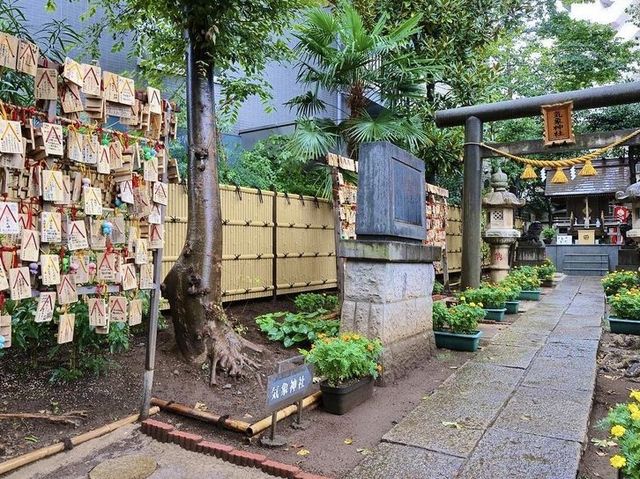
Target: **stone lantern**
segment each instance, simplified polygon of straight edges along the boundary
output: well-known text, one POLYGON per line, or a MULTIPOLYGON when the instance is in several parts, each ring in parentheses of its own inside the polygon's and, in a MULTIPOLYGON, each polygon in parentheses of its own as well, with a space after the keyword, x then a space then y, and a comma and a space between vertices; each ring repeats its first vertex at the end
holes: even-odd
POLYGON ((632 205, 632 229, 627 231, 625 236, 633 240, 636 244, 640 243, 640 181, 630 185, 623 191, 616 192, 616 200, 623 201, 630 201, 632 205))
POLYGON ((490 271, 491 281, 496 283, 502 281, 507 275, 509 271, 509 247, 520 237, 520 232, 513 227, 514 221, 514 209, 525 205, 525 200, 520 199, 506 189, 508 185, 507 175, 500 169, 490 177, 493 190, 483 198, 482 203, 486 211, 486 224, 483 238, 491 247, 491 260, 490 271))

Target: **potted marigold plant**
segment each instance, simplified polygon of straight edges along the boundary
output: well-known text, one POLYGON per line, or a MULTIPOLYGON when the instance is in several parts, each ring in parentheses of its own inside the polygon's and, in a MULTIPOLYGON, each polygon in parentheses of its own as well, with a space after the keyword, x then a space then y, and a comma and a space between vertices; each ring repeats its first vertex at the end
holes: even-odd
POLYGON ((612 333, 640 335, 640 289, 633 288, 629 290, 623 289, 618 292, 609 298, 609 303, 612 314, 610 314, 608 319, 610 327, 612 333))
POLYGON ((622 289, 631 289, 640 285, 640 277, 636 271, 618 271, 609 273, 601 280, 605 293, 607 297, 615 294, 622 289))
POLYGON ((538 301, 540 298, 540 280, 538 277, 536 268, 529 266, 525 266, 514 269, 507 277, 521 288, 521 292, 518 299, 521 300, 527 300, 538 301))
POLYGON ((373 384, 381 369, 378 360, 382 350, 380 339, 370 340, 360 334, 346 332, 337 337, 320 337, 312 346, 310 350, 300 350, 307 362, 313 365, 316 373, 322 378, 320 385, 323 408, 328 412, 339 415, 344 414, 368 399, 373 394, 373 384))
POLYGON ((461 294, 459 298, 461 302, 476 305, 484 309, 486 313, 484 319, 496 321, 503 321, 506 310, 505 303, 507 295, 506 289, 499 286, 491 285, 483 285, 482 287, 474 289, 468 289, 461 294))
POLYGON ((557 235, 557 231, 554 227, 550 226, 547 226, 542 229, 541 235, 543 239, 543 242, 547 245, 551 244, 553 240, 557 235))
POLYGON ((461 303, 448 309, 443 303, 435 303, 433 309, 433 326, 436 346, 439 348, 445 348, 454 350, 475 352, 477 350, 482 332, 478 330, 478 321, 484 317, 485 313, 484 309, 474 303, 461 303))
POLYGON ((627 479, 640 479, 640 391, 632 391, 630 395, 631 402, 624 404, 619 404, 610 410, 606 418, 602 421, 602 425, 608 428, 612 440, 617 446, 617 451, 610 459, 611 466, 618 470, 620 478, 627 479))
POLYGON ((543 264, 536 267, 538 277, 542 282, 542 287, 553 287, 553 277, 556 272, 556 268, 553 262, 548 258, 546 258, 543 264))
POLYGON ((522 289, 514 282, 510 282, 508 278, 499 284, 505 289, 506 293, 506 297, 505 304, 506 314, 515 314, 519 312, 519 307, 520 303, 519 299, 522 289))

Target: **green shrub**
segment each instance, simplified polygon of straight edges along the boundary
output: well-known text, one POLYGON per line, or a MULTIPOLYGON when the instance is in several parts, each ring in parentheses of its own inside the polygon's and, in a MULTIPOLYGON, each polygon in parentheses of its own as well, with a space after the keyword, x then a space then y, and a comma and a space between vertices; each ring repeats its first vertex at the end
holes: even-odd
POLYGON ((305 356, 306 361, 314 366, 316 374, 324 378, 330 386, 335 386, 350 380, 362 378, 369 376, 376 378, 381 369, 377 362, 382 350, 382 345, 379 339, 370 340, 356 333, 344 333, 337 337, 332 338, 326 337, 321 337, 314 342, 310 350, 303 350, 299 351, 305 356))
POLYGON ((340 324, 339 320, 328 320, 321 317, 324 312, 317 311, 312 313, 297 313, 283 312, 269 313, 256 318, 256 322, 262 332, 266 333, 269 339, 273 341, 281 341, 286 348, 298 343, 312 343, 317 339, 319 334, 327 336, 337 336, 340 324))
POLYGON ((630 401, 626 404, 617 404, 614 408, 610 409, 606 418, 602 421, 601 425, 607 427, 613 446, 617 447, 617 452, 610 459, 611 466, 619 470, 624 474, 620 477, 631 479, 640 479, 640 391, 633 390, 630 394, 630 401))
POLYGON ((602 286, 603 285, 606 296, 614 295, 623 289, 631 289, 640 285, 640 278, 637 272, 631 271, 620 271, 608 273, 601 281, 602 286))
POLYGON ((443 302, 437 302, 433 303, 433 312, 432 316, 433 322, 433 330, 441 330, 446 326, 447 322, 448 310, 446 306, 443 302))
POLYGON ((444 285, 438 281, 436 280, 434 283, 433 290, 433 294, 439 295, 444 293, 444 285))
POLYGON ((327 311, 332 311, 338 308, 338 296, 336 295, 321 294, 315 293, 304 293, 299 295, 295 298, 294 302, 298 311, 303 312, 310 313, 322 310, 327 311))
POLYGON ((556 272, 556 268, 553 262, 548 258, 546 258, 543 264, 536 267, 537 277, 542 280, 552 280, 554 275, 556 272))
POLYGON ((506 301, 517 301, 521 293, 522 289, 519 285, 514 282, 511 282, 506 279, 500 283, 500 286, 505 289, 505 295, 506 301))
POLYGON ((553 240, 557 235, 557 230, 553 227, 549 226, 545 226, 542 230, 541 234, 543 238, 549 240, 553 240))
POLYGON ((523 290, 530 291, 539 289, 541 282, 538 276, 538 272, 535 267, 527 266, 514 268, 505 280, 510 284, 515 284, 523 290))
POLYGON ((433 328, 437 331, 445 331, 460 334, 471 334, 477 332, 478 323, 485 315, 484 309, 477 305, 469 303, 461 303, 451 308, 447 309, 444 315, 439 310, 438 317, 438 325, 435 320, 436 317, 434 313, 434 321, 433 328))
POLYGON ((614 316, 623 319, 640 320, 640 290, 635 288, 629 290, 623 289, 608 298, 611 310, 614 316))
POLYGON ((489 309, 499 309, 504 307, 507 295, 506 289, 498 286, 487 285, 476 289, 468 289, 459 295, 460 301, 475 305, 489 309))

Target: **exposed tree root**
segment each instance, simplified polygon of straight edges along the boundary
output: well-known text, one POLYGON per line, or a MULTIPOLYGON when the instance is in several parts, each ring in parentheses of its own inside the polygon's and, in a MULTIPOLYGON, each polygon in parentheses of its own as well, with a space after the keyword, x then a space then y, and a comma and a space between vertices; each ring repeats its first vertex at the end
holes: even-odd
POLYGON ((6 413, 0 414, 0 420, 21 419, 43 419, 50 422, 70 424, 75 426, 79 426, 83 420, 87 418, 87 415, 86 411, 71 411, 59 415, 55 415, 46 413, 6 413))

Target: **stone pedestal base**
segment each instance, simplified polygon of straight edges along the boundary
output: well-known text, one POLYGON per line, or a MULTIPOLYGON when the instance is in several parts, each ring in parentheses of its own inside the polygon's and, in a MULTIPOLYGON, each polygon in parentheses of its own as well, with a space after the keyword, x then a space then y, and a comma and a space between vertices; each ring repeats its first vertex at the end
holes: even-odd
POLYGON ((346 241, 341 243, 341 255, 346 258, 344 284, 344 298, 342 308, 341 331, 354 331, 371 338, 380 337, 384 349, 381 361, 383 370, 379 384, 384 385, 404 375, 407 370, 430 356, 434 347, 432 327, 432 290, 435 277, 433 261, 439 259, 439 249, 416 244, 375 241, 346 241))
POLYGON ((503 243, 503 244, 490 244, 491 252, 491 262, 489 275, 492 283, 498 283, 505 279, 510 271, 509 260, 509 254, 510 244, 503 243))

